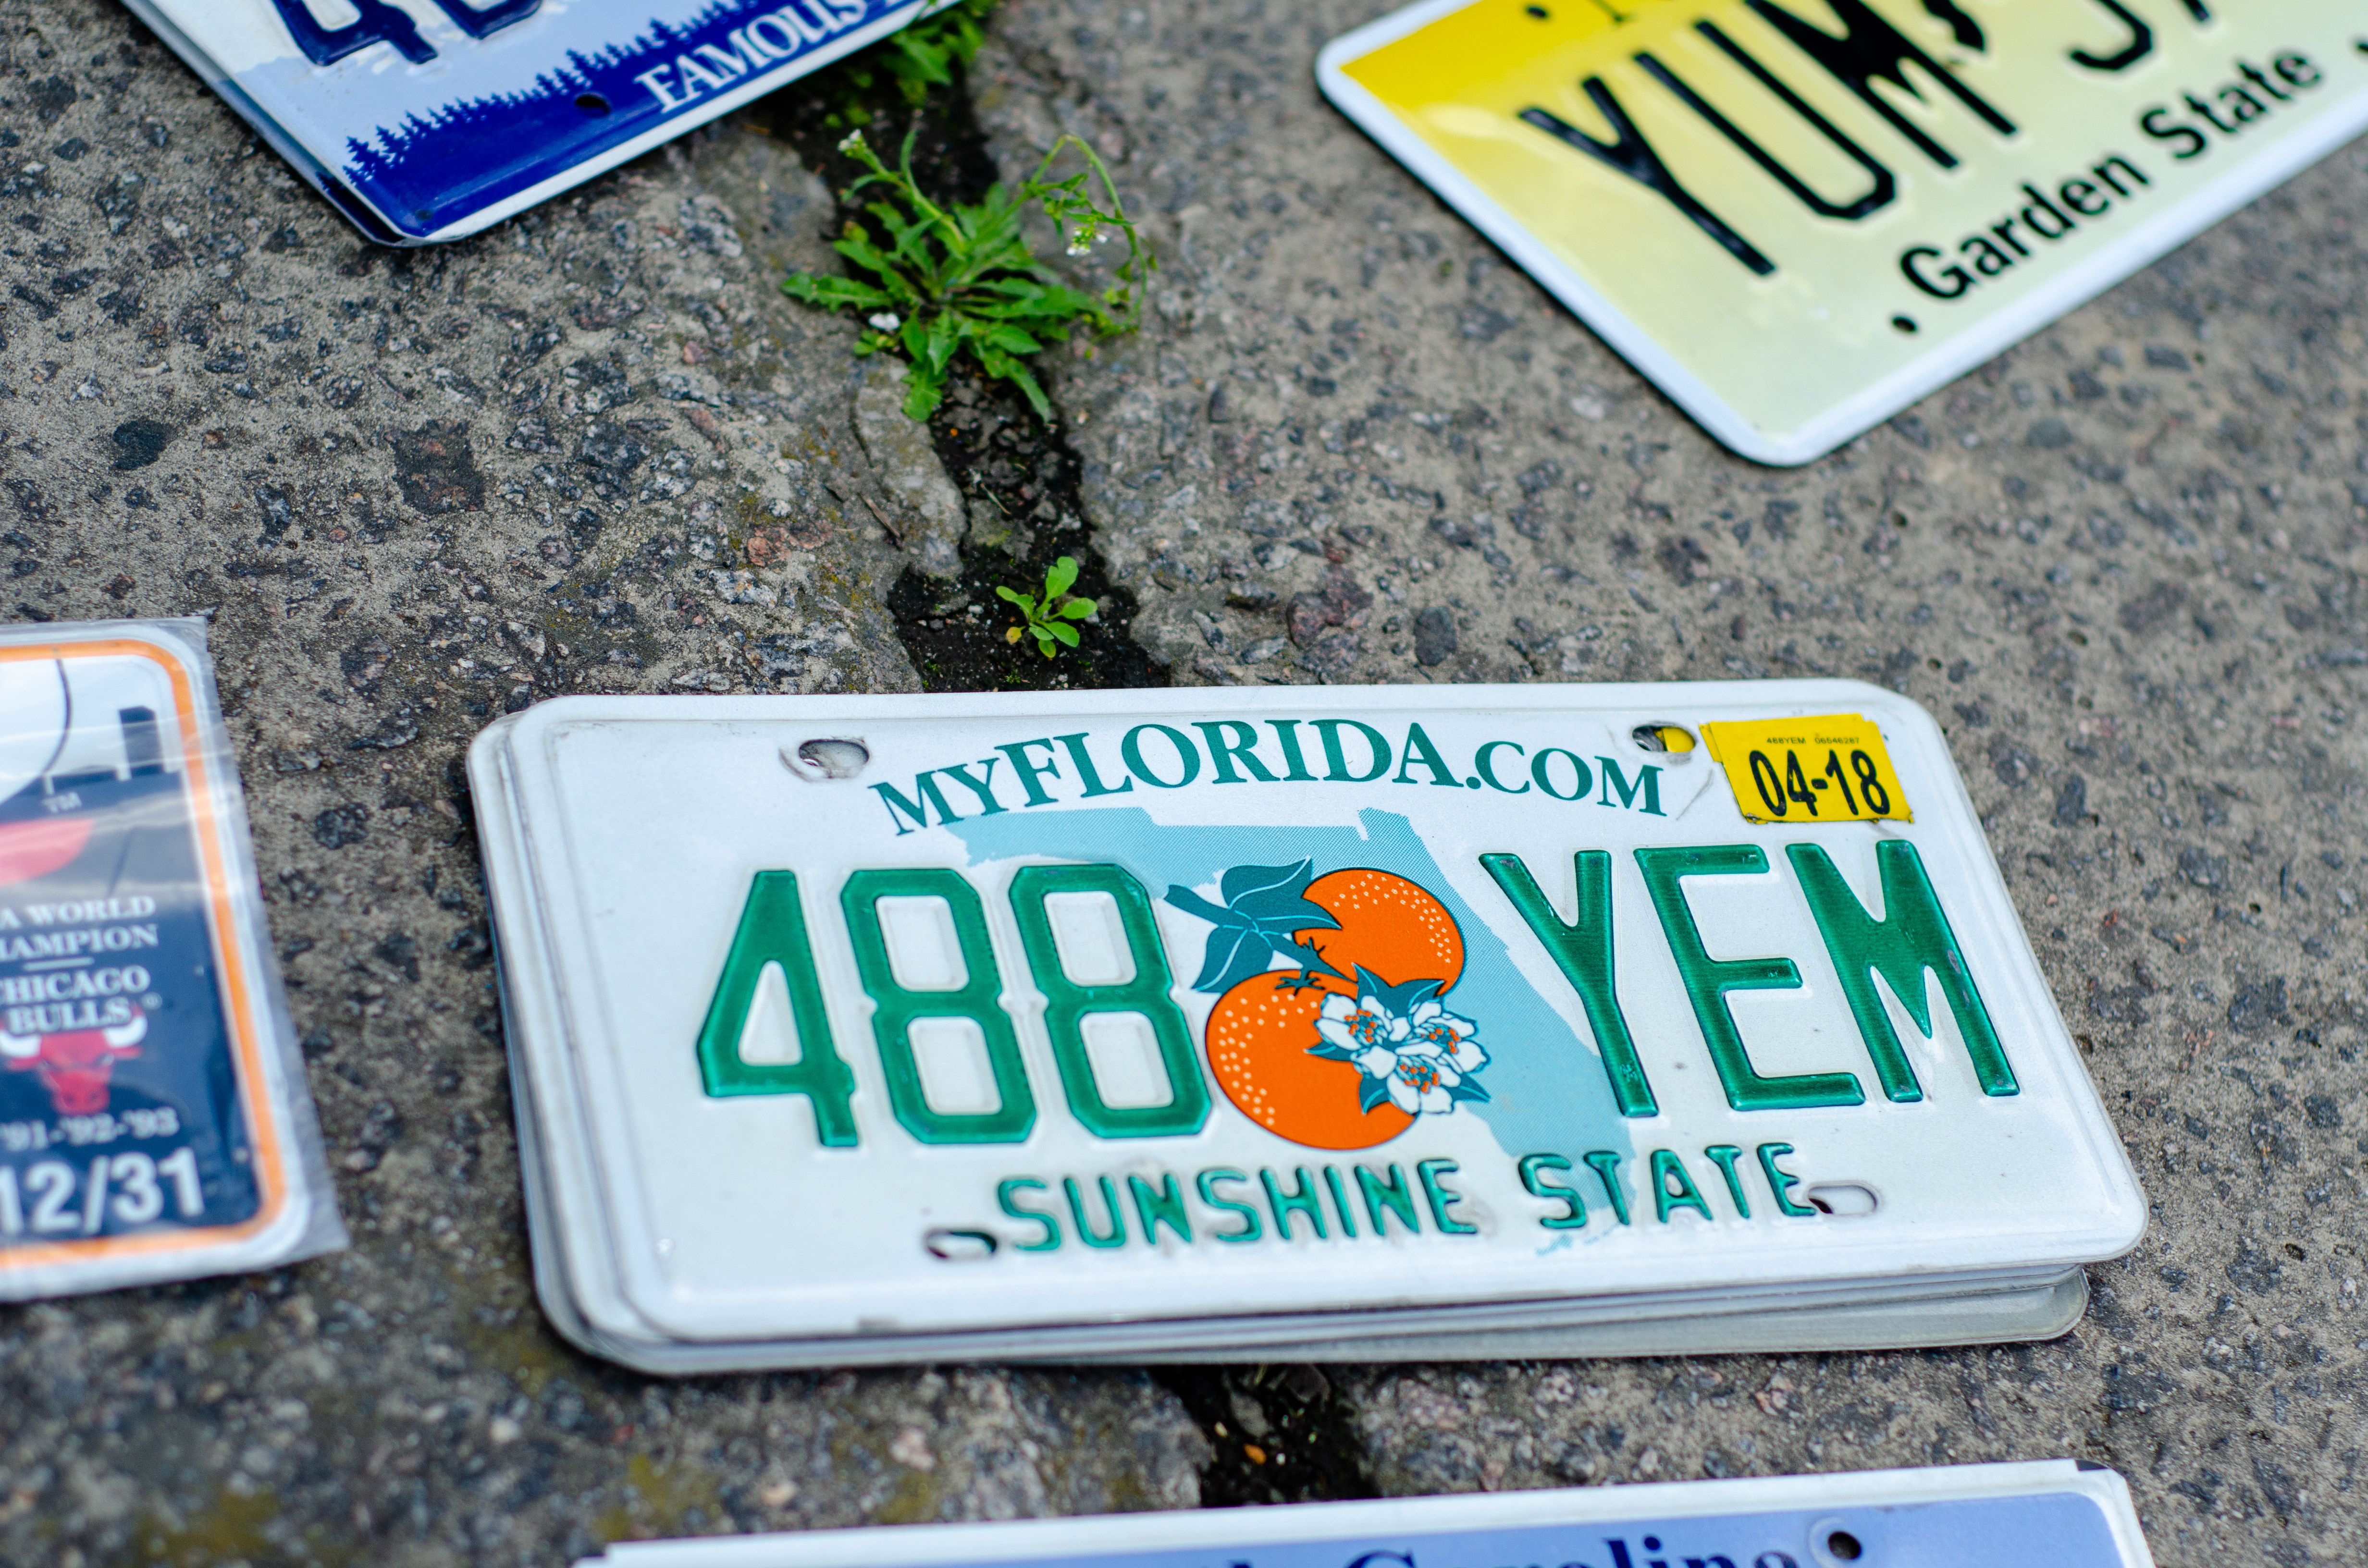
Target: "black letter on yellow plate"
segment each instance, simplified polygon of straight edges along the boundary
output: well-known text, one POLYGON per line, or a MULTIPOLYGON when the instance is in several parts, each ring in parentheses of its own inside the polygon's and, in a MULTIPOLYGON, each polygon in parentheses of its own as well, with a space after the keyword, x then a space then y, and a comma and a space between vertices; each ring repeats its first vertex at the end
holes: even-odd
POLYGON ((1773 275, 1776 266, 1685 189, 1652 149, 1600 76, 1588 76, 1580 86, 1612 128, 1617 140, 1608 142, 1594 137, 1535 105, 1520 111, 1518 119, 1655 190, 1749 269, 1760 276, 1773 275))

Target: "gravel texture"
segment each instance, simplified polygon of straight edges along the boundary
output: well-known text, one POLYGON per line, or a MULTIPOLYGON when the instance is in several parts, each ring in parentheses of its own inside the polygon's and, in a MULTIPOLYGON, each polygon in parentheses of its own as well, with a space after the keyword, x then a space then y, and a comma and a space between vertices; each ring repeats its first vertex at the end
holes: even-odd
POLYGON ((2157 1206, 2139 1251, 2096 1271, 2089 1320, 2053 1344, 1922 1354, 1167 1373, 954 1369, 654 1382, 587 1361, 555 1340, 531 1303, 484 909, 457 759, 488 717, 564 690, 912 690, 889 599, 999 539, 848 352, 852 329, 772 292, 784 266, 825 266, 832 197, 782 142, 739 124, 700 135, 466 244, 401 255, 365 248, 126 14, 97 0, 29 0, 0 24, 1 612, 20 619, 205 613, 353 1250, 272 1276, 0 1311, 0 1553, 27 1563, 552 1563, 612 1537, 2077 1455, 2124 1473, 2165 1565, 2361 1561, 2362 1206, 2362 699, 2368 670, 2368 145, 2355 145, 1887 426, 1802 470, 1760 469, 1723 452, 1316 97, 1313 51, 1372 6, 1010 0, 966 90, 1007 175, 1064 128, 1102 147, 1163 251, 1154 312, 1139 337, 1048 358, 1094 550, 1139 607, 1133 636, 1175 682, 1565 680, 1845 674, 1907 691, 1943 722, 2049 979, 2157 1206))

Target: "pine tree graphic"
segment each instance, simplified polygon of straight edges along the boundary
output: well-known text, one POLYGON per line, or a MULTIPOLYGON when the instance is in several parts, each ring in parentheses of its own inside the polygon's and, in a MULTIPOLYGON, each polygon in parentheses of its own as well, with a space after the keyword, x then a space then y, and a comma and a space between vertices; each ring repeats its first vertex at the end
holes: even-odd
MULTIPOLYGON (((346 176, 351 185, 408 230, 428 233, 658 127, 669 113, 646 87, 632 79, 706 43, 730 49, 729 33, 779 5, 715 0, 695 17, 678 26, 653 17, 632 40, 589 51, 570 49, 565 66, 539 73, 530 85, 515 92, 469 97, 404 116, 399 122, 347 141, 346 176)), ((902 0, 870 0, 868 20, 897 8, 902 0)))

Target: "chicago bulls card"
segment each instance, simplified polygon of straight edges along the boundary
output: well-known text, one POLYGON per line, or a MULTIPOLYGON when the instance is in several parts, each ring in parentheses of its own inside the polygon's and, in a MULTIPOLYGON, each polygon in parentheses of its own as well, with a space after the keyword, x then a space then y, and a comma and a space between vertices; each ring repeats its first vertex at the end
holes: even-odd
POLYGON ((290 1028, 268 958, 240 795, 227 756, 199 622, 119 622, 0 631, 0 1299, 21 1299, 256 1268, 343 1244, 290 1028))

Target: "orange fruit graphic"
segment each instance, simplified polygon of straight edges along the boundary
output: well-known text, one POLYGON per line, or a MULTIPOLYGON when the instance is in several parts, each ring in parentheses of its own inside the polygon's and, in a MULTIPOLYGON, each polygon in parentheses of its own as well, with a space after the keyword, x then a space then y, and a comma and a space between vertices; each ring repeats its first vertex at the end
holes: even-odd
POLYGON ((1386 1100, 1369 1113, 1359 1110, 1360 1071, 1351 1063, 1308 1054, 1308 1048, 1320 1040, 1315 1023, 1326 994, 1353 994, 1352 985, 1320 975, 1312 985, 1299 986, 1293 971, 1275 971, 1246 979, 1228 991, 1212 1012, 1205 1033, 1211 1069, 1235 1106, 1268 1130, 1304 1146, 1343 1151, 1369 1148, 1392 1139, 1412 1123, 1413 1118, 1386 1100))
POLYGON ((1374 1147, 1404 1131, 1415 1119, 1386 1100, 1369 1111, 1360 1110, 1360 1073, 1354 1064, 1308 1053, 1322 1040, 1315 1024, 1327 994, 1356 995, 1355 972, 1360 965, 1393 985, 1415 979, 1438 979, 1443 991, 1460 978, 1464 956, 1460 932, 1445 907, 1417 884, 1394 873, 1351 868, 1315 880, 1304 894, 1340 922, 1338 930, 1304 930, 1293 934, 1348 978, 1319 974, 1304 984, 1295 971, 1277 970, 1248 977, 1228 990, 1211 1013, 1204 1037, 1212 1071, 1234 1105, 1268 1130, 1304 1146, 1343 1152, 1374 1147))
POLYGON ((1315 949, 1352 984, 1356 967, 1360 965, 1394 986, 1419 979, 1434 979, 1442 993, 1455 985, 1463 966, 1463 946, 1458 926, 1443 904, 1416 883, 1390 872, 1360 868, 1334 871, 1314 881, 1304 896, 1327 910, 1340 925, 1338 930, 1303 930, 1293 934, 1298 942, 1315 949))

